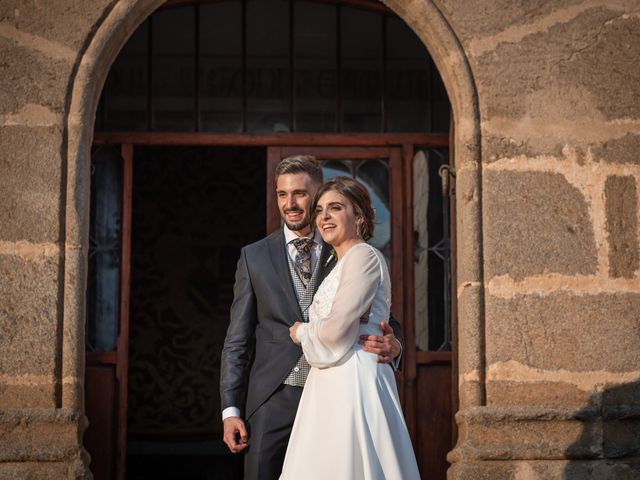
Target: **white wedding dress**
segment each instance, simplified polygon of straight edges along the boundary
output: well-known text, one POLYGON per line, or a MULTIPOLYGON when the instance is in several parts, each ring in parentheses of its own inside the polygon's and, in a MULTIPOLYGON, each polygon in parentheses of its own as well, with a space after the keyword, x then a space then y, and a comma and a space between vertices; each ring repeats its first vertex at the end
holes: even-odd
POLYGON ((390 280, 385 260, 379 251, 364 242, 350 248, 319 287, 309 311, 309 323, 300 325, 297 334, 307 360, 312 367, 304 388, 286 453, 281 480, 411 480, 420 478, 412 446, 401 410, 393 371, 389 365, 378 363, 376 355, 364 351, 358 341, 361 334, 380 335, 379 322, 388 321, 391 296, 390 280))

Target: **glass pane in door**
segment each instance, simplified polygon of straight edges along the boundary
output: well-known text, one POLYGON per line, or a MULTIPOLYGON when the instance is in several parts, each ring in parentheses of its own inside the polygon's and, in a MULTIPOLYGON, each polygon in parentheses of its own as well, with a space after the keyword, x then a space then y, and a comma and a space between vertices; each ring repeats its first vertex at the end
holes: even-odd
POLYGON ((389 266, 391 257, 391 233, 390 210, 389 179, 389 167, 386 159, 368 159, 364 160, 329 160, 323 162, 323 171, 325 180, 339 176, 348 176, 356 179, 366 187, 370 195, 375 213, 375 225, 373 237, 367 242, 382 252, 389 266))
POLYGON ((448 197, 443 196, 441 182, 440 167, 449 163, 448 149, 425 149, 417 152, 414 158, 413 170, 414 212, 414 229, 416 237, 415 266, 415 300, 416 344, 419 349, 425 351, 451 351, 450 298, 451 270, 450 261, 449 208, 448 197))
POLYGON ((91 166, 91 194, 89 248, 88 257, 89 263, 87 293, 87 323, 86 348, 87 352, 100 352, 115 351, 118 328, 119 304, 120 262, 121 240, 120 242, 121 217, 122 161, 118 147, 100 147, 93 152, 91 166))

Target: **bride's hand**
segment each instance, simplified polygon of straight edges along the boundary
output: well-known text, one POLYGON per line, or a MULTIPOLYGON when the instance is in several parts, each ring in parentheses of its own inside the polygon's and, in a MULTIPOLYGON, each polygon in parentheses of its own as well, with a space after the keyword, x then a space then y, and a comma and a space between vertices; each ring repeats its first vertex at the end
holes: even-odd
POLYGON ((290 328, 290 337, 295 344, 300 345, 300 344, 297 339, 297 330, 298 328, 301 324, 301 322, 295 322, 290 328))

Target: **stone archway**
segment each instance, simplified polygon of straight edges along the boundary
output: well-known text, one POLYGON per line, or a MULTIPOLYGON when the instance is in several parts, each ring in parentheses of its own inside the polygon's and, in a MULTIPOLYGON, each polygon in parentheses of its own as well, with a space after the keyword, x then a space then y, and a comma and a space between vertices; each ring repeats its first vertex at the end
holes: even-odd
MULTIPOLYGON (((458 310, 458 352, 459 404, 461 410, 484 404, 484 324, 481 207, 480 121, 476 89, 466 56, 455 34, 438 8, 432 1, 412 1, 392 0, 385 3, 412 28, 425 44, 441 74, 452 105, 455 124, 454 153, 459 202, 457 206, 458 256, 457 274, 458 310)), ((128 38, 143 21, 164 2, 160 0, 146 1, 139 0, 131 3, 118 2, 105 14, 92 37, 87 40, 71 82, 70 106, 65 120, 66 148, 66 190, 63 322, 62 407, 84 410, 82 380, 84 376, 84 294, 87 270, 90 150, 97 104, 107 73, 117 54, 128 38)))

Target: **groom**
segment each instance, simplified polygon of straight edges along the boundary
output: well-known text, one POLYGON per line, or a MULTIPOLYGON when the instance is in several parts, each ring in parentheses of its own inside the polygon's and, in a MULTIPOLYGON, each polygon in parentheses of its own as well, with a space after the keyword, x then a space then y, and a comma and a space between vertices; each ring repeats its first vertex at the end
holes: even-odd
MULTIPOLYGON (((238 262, 230 322, 222 353, 220 387, 225 444, 235 453, 245 450, 245 480, 271 480, 279 477, 297 408, 309 368, 300 348, 289 339, 289 327, 296 321, 308 321, 307 311, 317 288, 336 263, 330 248, 310 225, 310 210, 314 195, 324 180, 320 164, 312 156, 295 156, 283 159, 276 169, 276 191, 278 207, 284 223, 283 227, 264 239, 243 248, 238 262)), ((400 344, 388 324, 382 324, 383 336, 371 336, 360 338, 365 350, 377 354, 380 362, 391 363, 401 352, 400 344)), ((394 330, 399 334, 399 325, 392 319, 394 330)))

